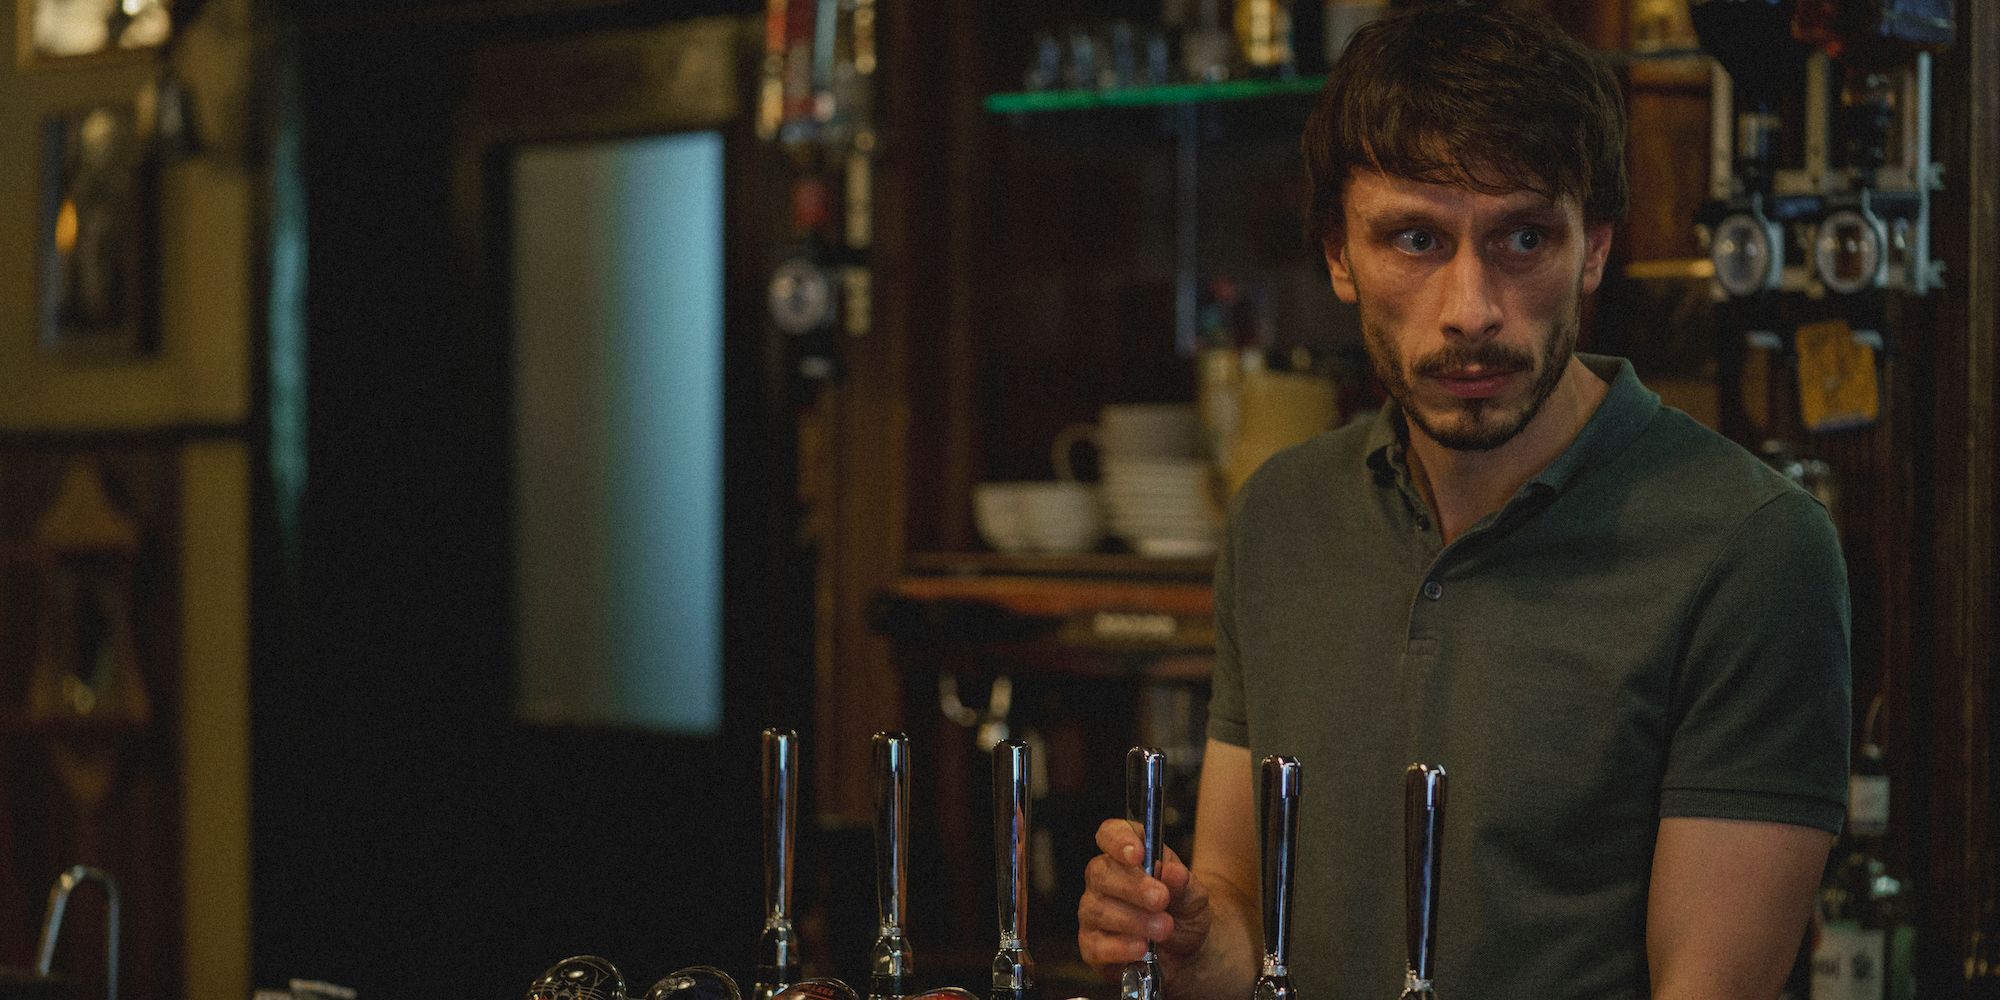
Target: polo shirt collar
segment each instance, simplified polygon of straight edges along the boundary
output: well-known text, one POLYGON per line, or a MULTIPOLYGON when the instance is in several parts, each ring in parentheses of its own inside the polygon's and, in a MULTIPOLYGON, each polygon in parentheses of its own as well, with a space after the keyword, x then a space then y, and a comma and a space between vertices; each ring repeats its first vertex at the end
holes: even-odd
MULTIPOLYGON (((1607 395, 1568 448, 1536 476, 1522 491, 1543 490, 1553 493, 1563 490, 1578 474, 1619 454, 1640 435, 1661 407, 1658 395, 1641 384, 1629 360, 1580 352, 1576 357, 1610 386, 1607 395)), ((1398 404, 1391 398, 1378 412, 1367 437, 1366 461, 1381 482, 1409 485, 1407 458, 1407 424, 1398 404)))

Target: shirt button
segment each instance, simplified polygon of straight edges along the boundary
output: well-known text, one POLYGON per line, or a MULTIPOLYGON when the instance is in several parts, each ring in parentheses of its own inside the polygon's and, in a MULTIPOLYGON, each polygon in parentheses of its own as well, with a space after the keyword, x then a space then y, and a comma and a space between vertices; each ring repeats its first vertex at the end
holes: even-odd
POLYGON ((1423 584, 1422 591, 1423 595, 1427 598, 1434 601, 1440 599, 1442 594, 1442 586, 1437 580, 1428 580, 1423 584))

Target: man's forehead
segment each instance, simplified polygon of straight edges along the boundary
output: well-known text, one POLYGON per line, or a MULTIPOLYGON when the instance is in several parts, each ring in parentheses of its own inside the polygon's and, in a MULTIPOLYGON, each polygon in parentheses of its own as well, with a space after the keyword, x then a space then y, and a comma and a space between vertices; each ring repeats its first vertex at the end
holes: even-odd
POLYGON ((1572 195, 1553 196, 1545 189, 1508 183, 1499 172, 1480 170, 1463 179, 1441 180, 1413 177, 1377 170, 1357 167, 1351 171, 1345 185, 1345 201, 1351 208, 1389 212, 1426 207, 1463 211, 1471 208, 1504 213, 1580 210, 1580 203, 1572 195))

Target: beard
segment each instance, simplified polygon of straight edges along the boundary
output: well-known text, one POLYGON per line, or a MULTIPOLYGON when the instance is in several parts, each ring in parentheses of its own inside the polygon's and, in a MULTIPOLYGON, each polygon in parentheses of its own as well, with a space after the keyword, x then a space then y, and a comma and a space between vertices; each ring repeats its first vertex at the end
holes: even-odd
POLYGON ((1364 340, 1373 369, 1408 421, 1442 447, 1460 451, 1490 451, 1508 442, 1532 421, 1560 382, 1575 348, 1581 328, 1582 282, 1542 339, 1535 354, 1489 340, 1468 343, 1452 342, 1406 367, 1395 346, 1393 334, 1373 317, 1357 295, 1364 340), (1476 366, 1496 373, 1533 372, 1526 401, 1514 402, 1498 399, 1451 399, 1445 404, 1429 408, 1415 396, 1411 379, 1476 366))

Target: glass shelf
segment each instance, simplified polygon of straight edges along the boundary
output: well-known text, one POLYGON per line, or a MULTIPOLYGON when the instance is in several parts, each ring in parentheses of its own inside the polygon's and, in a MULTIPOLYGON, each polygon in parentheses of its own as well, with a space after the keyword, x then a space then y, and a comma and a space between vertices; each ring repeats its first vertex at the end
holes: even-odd
POLYGON ((1097 90, 1058 90, 996 93, 988 96, 984 103, 986 110, 998 114, 1014 114, 1163 106, 1249 100, 1316 93, 1324 83, 1323 75, 1287 78, 1236 80, 1097 90))

